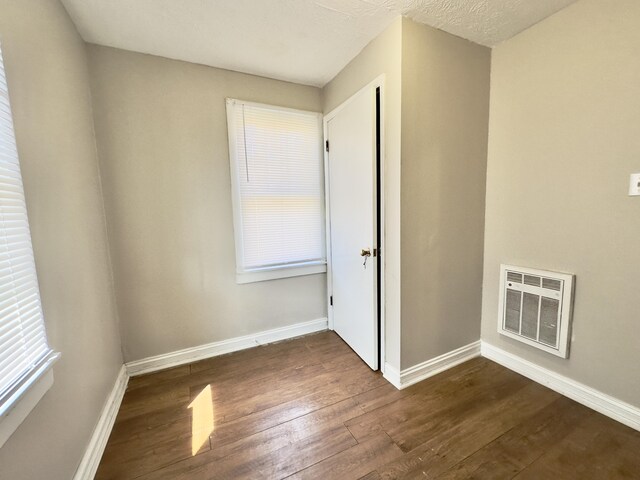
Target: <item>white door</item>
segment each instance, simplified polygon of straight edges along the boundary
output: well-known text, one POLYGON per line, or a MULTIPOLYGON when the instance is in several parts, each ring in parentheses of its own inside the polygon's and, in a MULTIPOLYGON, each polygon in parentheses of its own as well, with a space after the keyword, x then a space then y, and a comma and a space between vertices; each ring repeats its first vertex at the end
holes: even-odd
POLYGON ((326 128, 329 208, 329 232, 331 264, 328 282, 333 305, 332 310, 334 331, 373 369, 378 369, 377 269, 376 162, 376 88, 372 87, 360 92, 325 118, 326 128))

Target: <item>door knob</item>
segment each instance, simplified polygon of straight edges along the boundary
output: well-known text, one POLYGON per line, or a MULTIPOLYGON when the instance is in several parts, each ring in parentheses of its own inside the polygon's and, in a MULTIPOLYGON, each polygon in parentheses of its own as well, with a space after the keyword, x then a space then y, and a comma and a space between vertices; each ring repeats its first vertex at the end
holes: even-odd
POLYGON ((363 257, 370 257, 371 255, 371 250, 368 248, 364 249, 361 249, 361 251, 360 255, 363 257))

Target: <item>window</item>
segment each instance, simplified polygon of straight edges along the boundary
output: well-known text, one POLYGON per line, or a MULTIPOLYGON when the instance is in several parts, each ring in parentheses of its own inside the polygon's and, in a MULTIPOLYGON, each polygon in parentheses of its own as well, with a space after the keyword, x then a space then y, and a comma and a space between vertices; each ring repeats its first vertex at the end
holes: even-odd
POLYGON ((322 146, 322 116, 318 113, 290 109, 227 99, 227 110, 236 248, 237 282, 243 283, 324 272, 326 268, 324 213, 324 180, 322 146))
POLYGON ((59 356, 48 347, 43 318, 22 182, 1 50, 0 51, 0 447, 4 443, 52 384, 53 378, 50 367, 59 356))

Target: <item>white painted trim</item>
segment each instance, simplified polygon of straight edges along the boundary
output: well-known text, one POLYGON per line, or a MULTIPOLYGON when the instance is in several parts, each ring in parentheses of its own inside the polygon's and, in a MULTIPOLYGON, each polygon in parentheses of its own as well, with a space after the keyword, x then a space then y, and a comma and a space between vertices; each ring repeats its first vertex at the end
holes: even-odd
POLYGON ((4 444, 27 417, 46 393, 52 387, 54 378, 52 368, 53 366, 62 355, 58 352, 51 351, 17 384, 4 399, 4 403, 0 407, 0 446, 1 448, 4 444))
POLYGON ((318 319, 260 332, 254 334, 238 337, 185 349, 126 363, 127 373, 131 376, 135 376, 181 365, 257 346, 326 330, 327 326, 327 318, 318 319))
POLYGON ((640 431, 640 408, 633 406, 604 393, 528 361, 483 341, 481 347, 482 356, 502 365, 507 368, 516 372, 600 413, 634 429, 640 431))
POLYGON ((30 386, 21 397, 19 402, 13 405, 11 409, 0 419, 0 447, 2 447, 5 443, 18 428, 36 406, 53 384, 53 374, 52 370, 48 370, 34 382, 30 386))
POLYGON ((401 375, 399 370, 392 366, 387 363, 384 367, 383 377, 397 389, 399 390, 403 388, 401 384, 401 375))
POLYGON ((400 390, 405 388, 474 358, 480 356, 481 347, 479 341, 477 341, 449 352, 398 372, 398 370, 387 364, 385 368, 384 377, 393 385, 400 390))
POLYGON ((402 370, 400 377, 401 388, 405 388, 474 358, 480 356, 480 340, 472 343, 429 360, 409 368, 402 370))
POLYGON ((286 266, 274 268, 268 268, 252 271, 247 271, 236 274, 236 284, 244 284, 270 280, 324 273, 327 271, 326 261, 314 262, 292 266, 286 266))
POLYGON ((333 294, 332 267, 331 223, 330 208, 330 192, 329 169, 329 156, 325 146, 328 139, 327 124, 327 115, 323 120, 323 147, 324 177, 325 215, 325 248, 327 264, 326 278, 327 286, 326 300, 328 323, 328 329, 334 331, 334 321, 332 299, 333 294))
POLYGON ((385 102, 386 89, 385 82, 386 78, 383 73, 376 81, 380 90, 380 116, 379 120, 380 134, 380 149, 379 182, 380 188, 378 194, 380 195, 379 202, 380 209, 379 214, 380 226, 379 224, 381 244, 378 247, 378 255, 380 259, 380 310, 380 331, 378 332, 380 337, 380 369, 384 375, 386 368, 386 276, 386 256, 385 258, 387 241, 386 240, 386 197, 385 193, 386 183, 385 177, 386 153, 385 127, 386 121, 386 100, 385 102))
POLYGON ((120 406, 125 393, 129 377, 123 364, 117 377, 113 388, 105 403, 103 409, 80 464, 74 476, 74 480, 92 480, 97 470, 109 437, 111 433, 120 406))

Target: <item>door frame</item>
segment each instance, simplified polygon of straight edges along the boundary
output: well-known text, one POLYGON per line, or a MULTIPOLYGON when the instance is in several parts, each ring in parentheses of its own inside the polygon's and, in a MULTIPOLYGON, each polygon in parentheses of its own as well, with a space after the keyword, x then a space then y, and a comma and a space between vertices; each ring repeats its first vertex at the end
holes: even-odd
POLYGON ((379 351, 379 369, 384 375, 385 371, 385 345, 386 341, 385 328, 385 306, 386 302, 385 285, 384 247, 386 242, 385 215, 385 175, 385 137, 384 133, 385 125, 385 94, 385 75, 381 74, 368 84, 361 88, 342 103, 324 116, 323 121, 323 146, 325 181, 325 224, 327 267, 327 296, 328 328, 334 331, 334 322, 331 298, 333 294, 332 285, 331 231, 329 153, 326 148, 327 134, 327 124, 333 118, 358 95, 367 91, 373 91, 375 97, 375 90, 379 88, 379 117, 377 121, 379 125, 379 165, 376 173, 377 183, 374 187, 377 197, 372 199, 374 203, 374 211, 378 210, 376 224, 380 239, 380 243, 376 246, 378 254, 377 259, 378 273, 376 281, 377 288, 374 294, 377 304, 379 329, 378 333, 379 351))

